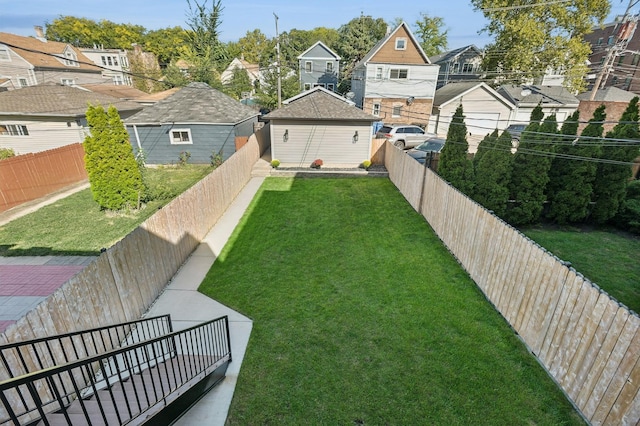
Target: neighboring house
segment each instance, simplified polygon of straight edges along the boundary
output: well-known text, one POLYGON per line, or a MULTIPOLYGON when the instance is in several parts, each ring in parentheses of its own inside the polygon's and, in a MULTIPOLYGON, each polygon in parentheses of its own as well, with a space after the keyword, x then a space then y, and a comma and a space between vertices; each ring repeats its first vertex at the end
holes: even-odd
POLYGON ((80 87, 93 92, 107 95, 124 100, 138 101, 137 99, 149 96, 149 94, 133 87, 125 85, 103 84, 88 84, 80 86, 80 87))
POLYGON ((308 167, 315 159, 321 159, 326 166, 344 166, 355 167, 371 157, 372 125, 378 118, 366 113, 354 106, 346 99, 322 87, 317 87, 284 101, 284 106, 264 116, 263 119, 270 121, 271 157, 280 161, 282 166, 308 167))
POLYGON ((590 44, 592 54, 589 56, 590 72, 586 79, 591 89, 598 75, 605 63, 609 50, 619 43, 627 44, 625 49, 613 58, 608 71, 604 76, 599 88, 615 87, 635 93, 640 93, 640 32, 636 30, 636 23, 632 21, 626 24, 618 21, 608 23, 601 27, 594 27, 592 32, 584 36, 586 42, 590 44))
POLYGON ((415 124, 425 127, 429 120, 433 105, 439 66, 431 64, 429 60, 407 24, 403 22, 373 47, 354 68, 351 81, 351 90, 354 95, 353 99, 357 106, 388 124, 415 124))
POLYGON ((127 51, 116 49, 106 49, 95 47, 93 49, 85 48, 80 48, 80 51, 94 63, 102 68, 102 75, 104 79, 109 81, 114 85, 123 85, 132 86, 132 80, 130 73, 127 51))
POLYGON ((340 57, 322 42, 318 41, 297 57, 299 62, 300 90, 305 91, 317 86, 325 88, 331 91, 335 91, 337 87, 338 83, 340 57))
POLYGON ((580 116, 580 125, 577 133, 580 134, 591 118, 596 108, 603 104, 605 104, 606 120, 603 124, 604 134, 613 129, 619 120, 633 98, 639 96, 631 92, 614 87, 607 87, 596 92, 595 98, 591 100, 591 92, 586 92, 578 95, 580 116))
POLYGON ((104 82, 101 69, 93 65, 91 60, 76 48, 69 44, 51 41, 47 41, 42 35, 40 28, 37 37, 26 37, 0 32, 0 78, 10 79, 2 85, 10 90, 46 83, 72 85, 92 84, 104 82))
POLYGON ((42 85, 32 86, 0 93, 0 148, 11 148, 18 154, 35 153, 83 141, 88 131, 85 114, 89 104, 102 106, 106 109, 111 105, 116 106, 122 119, 129 117, 142 109, 141 105, 102 94, 92 92, 76 87, 49 83, 42 85))
POLYGON ((462 104, 467 130, 469 134, 483 137, 496 129, 505 130, 515 110, 515 105, 510 102, 503 96, 483 82, 460 82, 458 83, 450 83, 441 88, 436 90, 432 115, 429 122, 428 131, 439 135, 446 136, 453 116, 458 106, 462 104))
POLYGON ((220 77, 222 84, 226 84, 230 83, 233 77, 235 70, 242 70, 246 72, 253 89, 242 98, 249 98, 255 94, 255 91, 261 81, 259 65, 250 63, 241 58, 234 58, 224 71, 222 72, 220 77))
POLYGON ((481 78, 482 74, 481 64, 483 59, 483 51, 478 48, 474 45, 469 45, 457 49, 451 50, 429 58, 432 63, 440 66, 439 71, 437 85, 437 89, 451 82, 475 80, 481 78))
POLYGON ((166 98, 146 108, 142 111, 125 120, 134 150, 142 150, 148 164, 172 164, 177 162, 181 153, 187 151, 190 155, 189 163, 210 163, 212 155, 220 154, 225 160, 236 151, 236 137, 247 137, 253 134, 259 113, 204 83, 191 83, 166 98))
POLYGON ((578 99, 565 88, 560 86, 513 85, 502 85, 496 91, 516 107, 508 124, 528 124, 530 121, 531 113, 537 105, 541 105, 545 117, 554 113, 560 126, 578 107, 579 103, 578 99))

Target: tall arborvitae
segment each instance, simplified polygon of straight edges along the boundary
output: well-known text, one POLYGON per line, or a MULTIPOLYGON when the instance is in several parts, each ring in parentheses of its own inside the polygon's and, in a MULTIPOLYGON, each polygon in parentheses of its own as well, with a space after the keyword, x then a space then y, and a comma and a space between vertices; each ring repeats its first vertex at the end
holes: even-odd
POLYGON ((640 153, 638 142, 640 135, 638 120, 638 97, 633 97, 617 125, 606 136, 603 143, 601 161, 598 165, 595 179, 593 195, 594 206, 591 217, 593 221, 600 224, 605 223, 616 215, 625 196, 627 182, 631 177, 631 165, 610 164, 605 161, 613 161, 631 163, 640 153))
MULTIPOLYGON (((474 157, 475 169, 475 176, 474 199, 489 210, 493 210, 495 214, 501 217, 505 215, 509 198, 509 185, 511 178, 513 156, 511 152, 512 144, 512 137, 506 130, 493 144, 490 148, 486 147, 479 160, 476 162, 474 157)), ((497 131, 490 136, 497 135, 497 131)))
POLYGON ((438 173, 440 176, 462 192, 468 195, 472 194, 473 186, 473 166, 472 162, 468 157, 468 151, 467 130, 465 125, 462 104, 456 110, 448 130, 446 142, 441 152, 438 167, 438 173))
POLYGON ((477 150, 473 158, 474 171, 477 167, 477 165, 482 157, 494 147, 498 139, 499 133, 497 129, 490 134, 488 134, 482 139, 477 148, 477 150))
POLYGON ((91 135, 86 137, 83 145, 85 152, 85 163, 94 200, 104 209, 117 210, 126 207, 133 207, 137 206, 144 194, 141 174, 133 153, 128 134, 121 120, 115 107, 110 106, 106 113, 102 106, 90 106, 86 112, 87 121, 91 131, 91 135))
POLYGON ((510 195, 515 202, 512 207, 507 210, 506 218, 512 225, 519 225, 532 223, 538 220, 543 209, 546 198, 545 189, 549 179, 548 175, 551 164, 551 152, 556 141, 558 129, 555 114, 548 116, 541 125, 537 125, 537 118, 542 114, 542 110, 536 111, 537 107, 532 113, 532 119, 530 125, 525 130, 522 135, 518 150, 514 158, 510 188, 510 195))
MULTIPOLYGON (((571 156, 597 159, 600 155, 603 131, 603 123, 606 119, 605 106, 602 105, 595 110, 594 114, 578 139, 572 139, 575 133, 564 139, 562 143, 558 144, 556 152, 559 156, 554 159, 550 173, 550 181, 547 194, 549 205, 547 213, 548 218, 560 224, 583 221, 587 218, 593 190, 593 186, 596 176, 597 162, 565 157, 571 156)), ((572 116, 568 132, 577 127, 577 118, 572 116)))

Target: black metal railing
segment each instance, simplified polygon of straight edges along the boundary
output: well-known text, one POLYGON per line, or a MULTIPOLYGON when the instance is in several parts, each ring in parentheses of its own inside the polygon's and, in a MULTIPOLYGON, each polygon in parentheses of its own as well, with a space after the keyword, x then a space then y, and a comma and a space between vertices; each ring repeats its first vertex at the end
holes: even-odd
POLYGON ((77 331, 69 333, 2 345, 0 345, 0 360, 5 371, 0 371, 0 380, 11 378, 78 360, 109 351, 116 348, 167 334, 173 332, 170 315, 159 316, 91 329, 77 331))
POLYGON ((88 424, 124 424, 142 415, 147 416, 169 404, 174 396, 198 382, 220 366, 231 361, 230 339, 228 319, 226 316, 177 332, 171 332, 163 336, 153 338, 44 370, 32 372, 23 376, 0 382, 0 397, 4 410, 0 410, 0 424, 11 422, 16 425, 28 424, 41 419, 43 424, 48 424, 52 421, 70 425, 79 423, 88 424), (91 377, 87 384, 82 381, 83 377, 91 377))

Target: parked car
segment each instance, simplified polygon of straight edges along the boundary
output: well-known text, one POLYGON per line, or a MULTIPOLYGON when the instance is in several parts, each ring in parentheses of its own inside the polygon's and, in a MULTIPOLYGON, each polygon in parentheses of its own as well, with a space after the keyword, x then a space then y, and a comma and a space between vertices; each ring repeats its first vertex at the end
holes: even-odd
POLYGON ((445 139, 433 137, 424 141, 416 147, 411 149, 407 151, 407 154, 422 164, 425 164, 427 157, 431 153, 439 153, 442 149, 446 141, 445 139))
POLYGON ((514 142, 519 142, 522 133, 527 126, 526 124, 511 124, 504 130, 508 131, 512 138, 513 143, 514 142))
POLYGON ((425 137, 432 136, 436 136, 434 135, 425 133, 424 129, 420 128, 419 126, 409 125, 385 125, 376 133, 376 137, 380 139, 385 139, 402 149, 411 148, 416 146, 425 140, 425 137))

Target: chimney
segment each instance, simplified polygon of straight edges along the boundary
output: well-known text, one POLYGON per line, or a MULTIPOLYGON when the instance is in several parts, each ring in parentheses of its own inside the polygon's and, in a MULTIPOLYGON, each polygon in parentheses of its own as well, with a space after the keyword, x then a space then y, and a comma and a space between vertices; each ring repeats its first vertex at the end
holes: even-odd
POLYGON ((36 38, 41 41, 46 42, 47 40, 45 37, 42 26, 34 26, 34 29, 36 34, 36 38))

